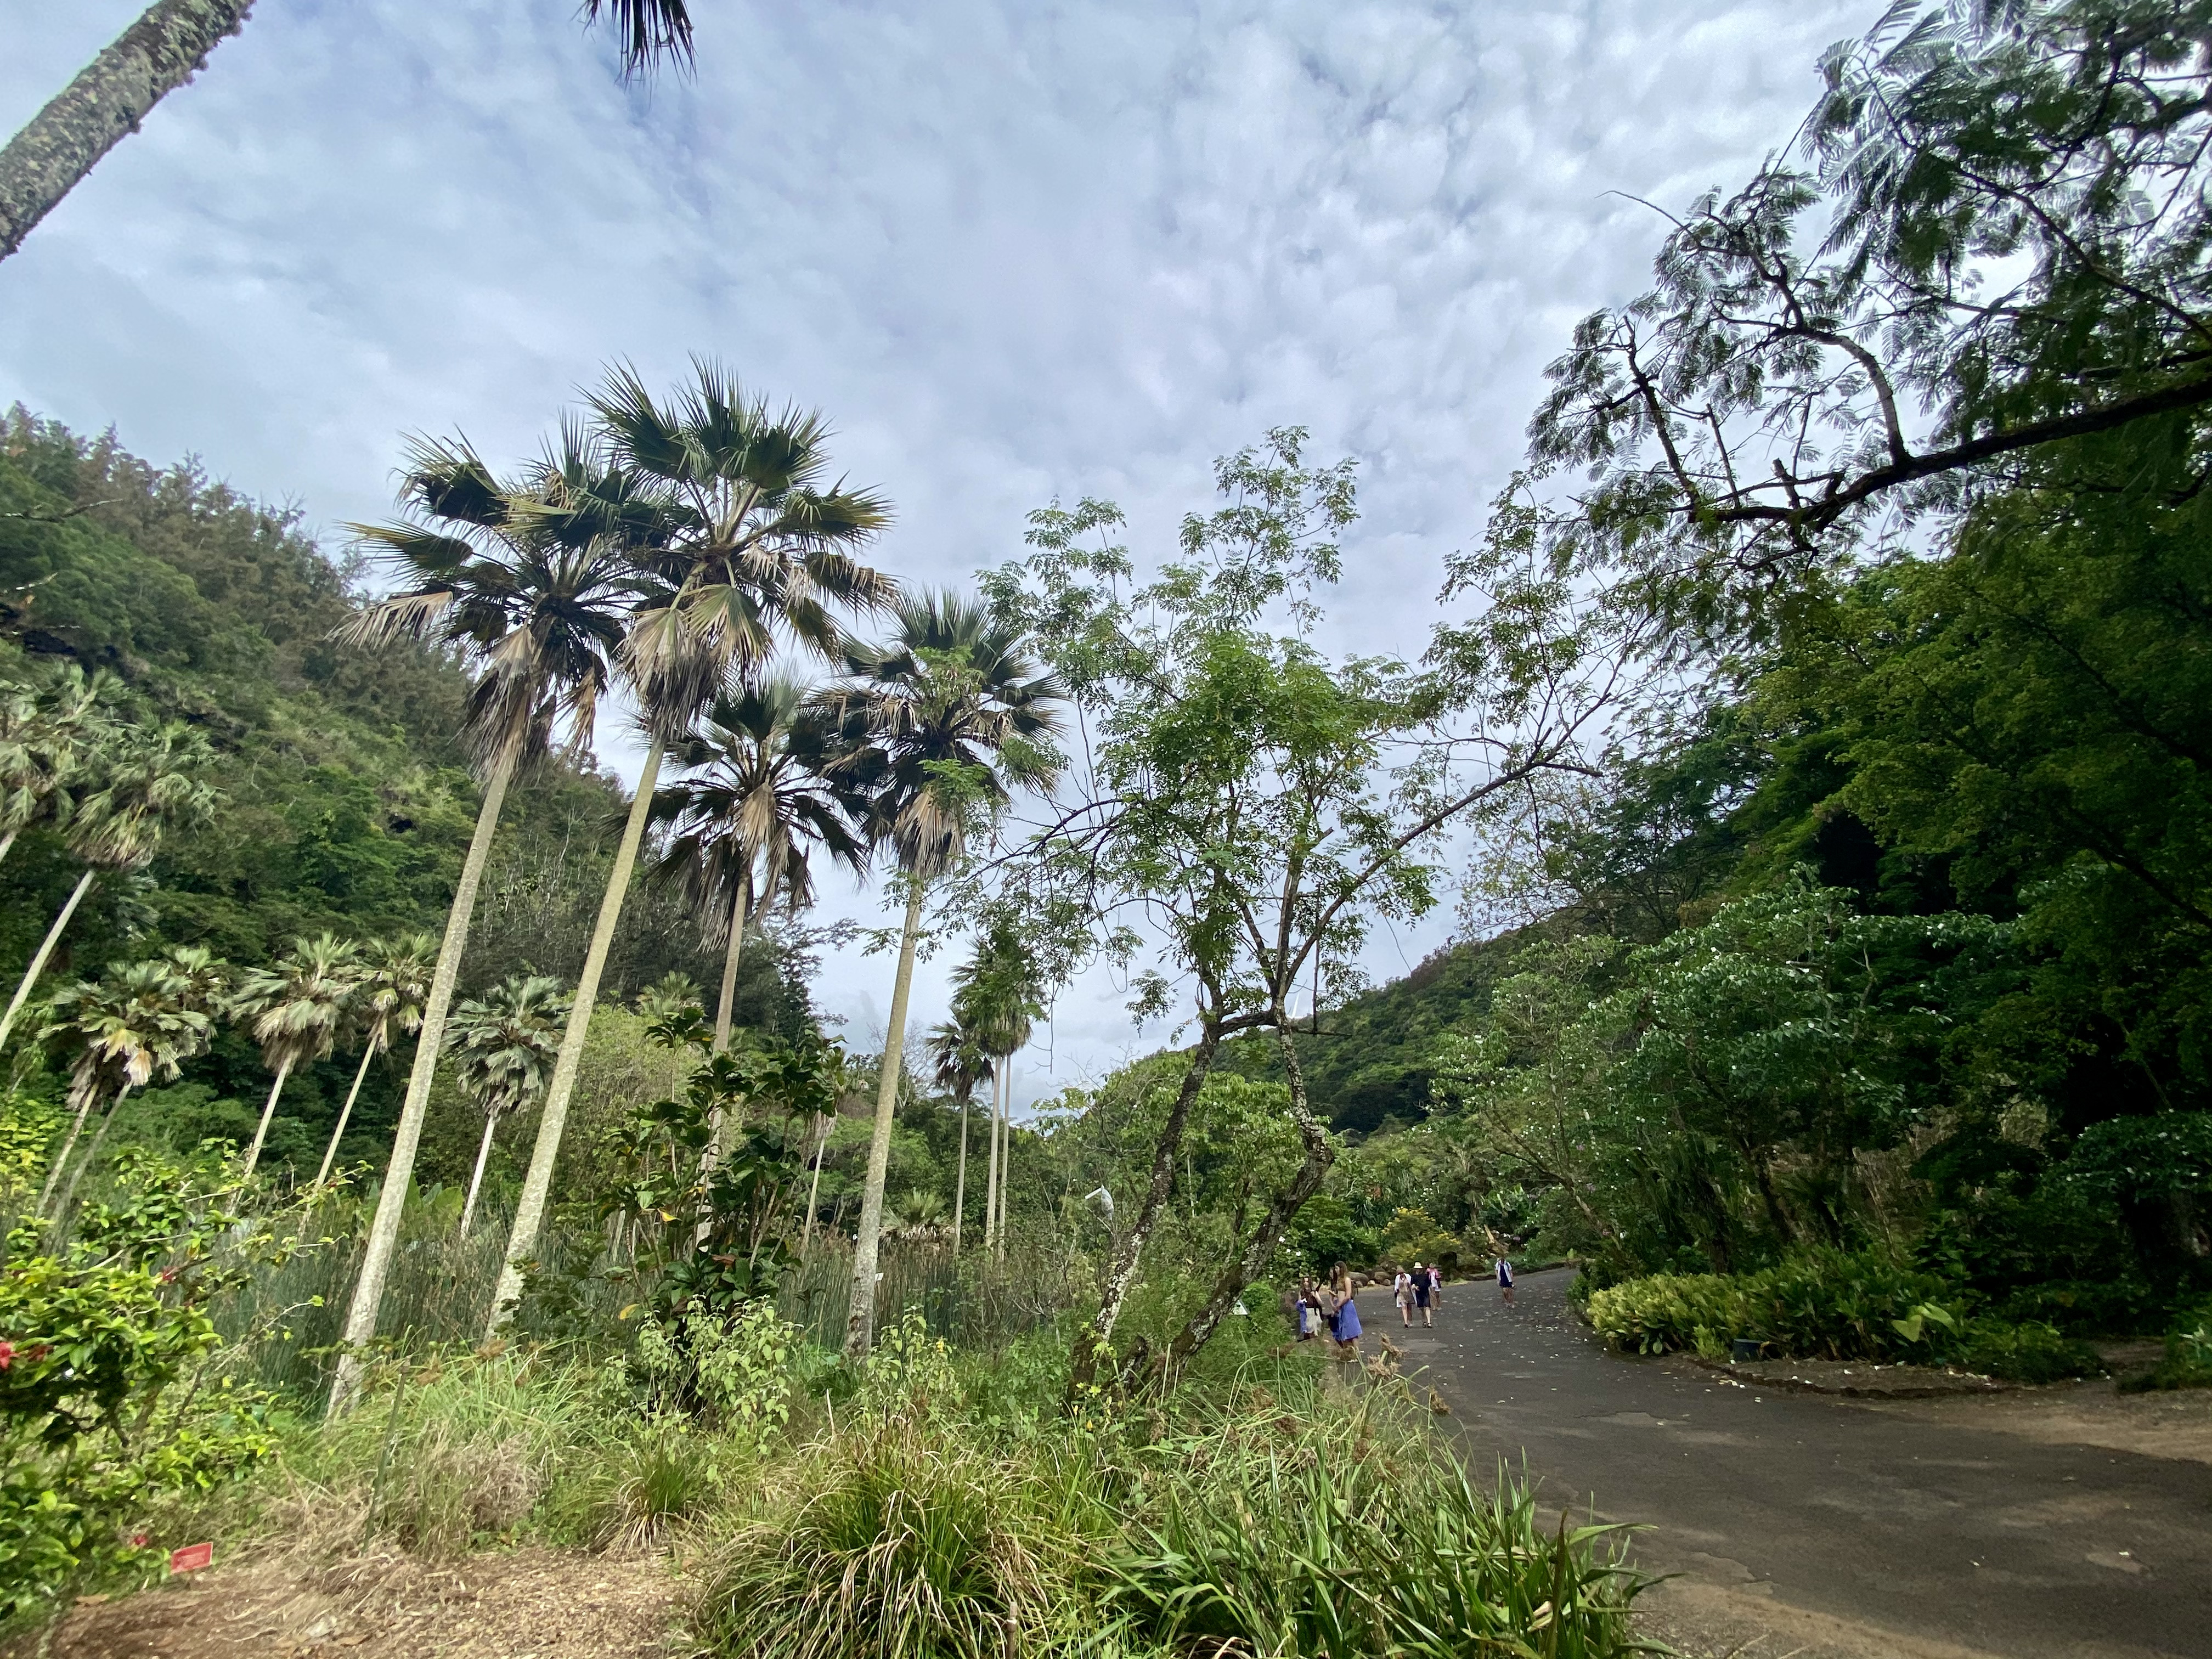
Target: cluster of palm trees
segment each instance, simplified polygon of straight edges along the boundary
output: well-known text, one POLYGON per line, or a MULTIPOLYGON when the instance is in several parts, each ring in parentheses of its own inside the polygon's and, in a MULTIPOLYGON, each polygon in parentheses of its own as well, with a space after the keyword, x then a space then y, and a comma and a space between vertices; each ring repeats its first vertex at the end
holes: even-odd
MULTIPOLYGON (((550 1076, 491 1316, 495 1331, 511 1309, 535 1246, 608 951, 648 828, 663 833, 651 877, 678 884, 701 908, 702 928, 726 948, 714 1046, 727 1046, 737 968, 747 925, 811 897, 811 855, 819 851, 857 871, 879 858, 890 864, 906 908, 855 1255, 848 1351, 865 1354, 872 1340, 877 1256, 902 1041, 925 890, 963 858, 970 836, 1019 788, 1050 787, 1059 686, 981 604, 951 593, 908 594, 857 556, 890 521, 880 495, 827 481, 827 429, 819 416, 749 398, 717 367, 702 361, 682 391, 664 403, 629 369, 617 370, 538 461, 501 478, 463 442, 417 443, 404 475, 401 521, 355 529, 399 574, 398 591, 359 611, 341 636, 365 647, 421 639, 460 653, 474 670, 463 731, 483 781, 483 799, 422 1013, 422 1035, 343 1336, 351 1353, 372 1339, 477 891, 506 792, 520 769, 565 741, 572 752, 589 741, 599 704, 619 688, 635 709, 647 751, 550 1076), (792 651, 812 657, 830 678, 811 690, 775 667, 792 651), (887 615, 890 638, 878 646, 853 637, 848 620, 887 615)), ((333 1403, 347 1403, 359 1371, 342 1362, 333 1403)))
POLYGON ((325 935, 300 941, 271 964, 238 974, 201 946, 178 946, 155 958, 114 965, 103 975, 68 987, 51 999, 40 1037, 70 1066, 69 1127, 40 1197, 40 1213, 65 1214, 81 1177, 94 1161, 125 1097, 151 1082, 174 1080, 185 1062, 206 1050, 219 1020, 232 1019, 245 1026, 258 1046, 273 1080, 239 1173, 252 1176, 285 1085, 300 1066, 327 1057, 341 1046, 359 1046, 362 1057, 317 1175, 318 1184, 328 1178, 372 1060, 417 1025, 431 963, 432 940, 420 934, 364 945, 325 935), (94 1113, 100 1114, 92 1144, 81 1159, 73 1154, 94 1113))
POLYGON ((988 1159, 984 1218, 984 1247, 999 1261, 1004 1259, 1009 1167, 1006 1158, 1011 1091, 1010 1061, 1030 1041, 1034 1020, 1045 1012, 1032 961, 1014 928, 1001 920, 985 931, 970 957, 956 974, 951 1019, 934 1027, 928 1040, 935 1083, 960 1103, 961 1127, 952 1222, 954 1254, 962 1249, 969 1142, 968 1115, 975 1091, 987 1080, 992 1085, 988 1138, 988 1159))
POLYGON ((106 672, 87 675, 74 663, 61 666, 41 683, 0 682, 0 860, 4 860, 26 830, 54 832, 82 868, 77 880, 52 918, 0 1018, 0 1046, 10 1036, 76 912, 100 875, 141 869, 153 859, 167 829, 210 818, 220 798, 204 776, 213 755, 205 736, 181 723, 139 719, 125 705, 120 686, 106 672))

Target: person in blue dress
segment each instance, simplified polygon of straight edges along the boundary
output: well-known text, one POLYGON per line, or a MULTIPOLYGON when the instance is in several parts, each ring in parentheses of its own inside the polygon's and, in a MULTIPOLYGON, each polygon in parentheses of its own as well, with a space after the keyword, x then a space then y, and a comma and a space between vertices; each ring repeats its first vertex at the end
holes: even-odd
POLYGON ((1331 1287, 1334 1306, 1332 1333, 1340 1358, 1356 1358, 1362 1328, 1356 1304, 1356 1291, 1346 1264, 1339 1261, 1331 1273, 1331 1287))

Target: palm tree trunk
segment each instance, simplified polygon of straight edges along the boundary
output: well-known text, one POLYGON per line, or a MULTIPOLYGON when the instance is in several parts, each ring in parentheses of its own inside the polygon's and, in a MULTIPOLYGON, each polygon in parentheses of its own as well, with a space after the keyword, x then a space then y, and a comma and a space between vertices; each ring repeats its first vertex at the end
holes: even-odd
POLYGON ((813 1168, 810 1183, 810 1196, 807 1213, 802 1231, 801 1254, 806 1249, 817 1212, 819 1180, 823 1164, 826 1157, 827 1144, 835 1126, 836 1116, 833 1112, 821 1132, 815 1149, 813 1168))
POLYGON ((250 1177, 256 1167, 276 1106, 294 1064, 293 1059, 288 1057, 280 1063, 244 1163, 241 1177, 250 1177))
POLYGON ((40 944, 3 1015, 0 1013, 0 1046, 3 1046, 21 1010, 51 958, 61 936, 98 872, 88 866, 40 944))
POLYGON ((751 872, 749 862, 740 876, 731 918, 712 1048, 715 1054, 726 1051, 733 1024, 734 997, 740 957, 744 925, 751 903, 751 872))
POLYGON ((854 1278, 844 1352, 848 1360, 865 1359, 872 1346, 884 1189, 902 1054, 902 1044, 924 892, 921 879, 908 876, 909 890, 881 1068, 878 1097, 854 1254, 854 1278))
POLYGON ((375 1042, 365 1043, 364 1054, 335 1127, 316 1179, 316 1184, 319 1185, 327 1179, 343 1135, 347 1127, 370 1062, 378 1050, 375 1042))
POLYGON ((53 1212, 58 1220, 66 1218, 78 1187, 83 1176, 96 1161, 108 1133, 131 1086, 126 1083, 119 1090, 103 1115, 92 1143, 63 1188, 53 1212))
POLYGON ((994 1261, 1002 1267, 1005 1258, 1007 1225, 1006 1219, 1011 1184, 1011 1058, 1009 1054, 1006 1066, 1006 1076, 1001 1090, 1000 1109, 1000 1175, 994 1261))
POLYGON ((544 1103, 486 1334, 495 1334, 521 1292, 521 1265, 533 1251, 548 1199, 566 1118, 606 959, 630 882, 656 786, 665 744, 657 737, 650 744, 578 984, 544 1103))
POLYGON ((95 1097, 89 1093, 78 1108, 69 1133, 60 1151, 51 1165, 41 1191, 35 1213, 42 1216, 46 1213, 46 1205, 58 1184, 78 1139, 95 1097))
POLYGON ((3 836, 0 836, 0 862, 3 860, 17 838, 20 832, 16 830, 9 830, 3 836))
POLYGON ((959 1149, 953 1222, 953 1253, 956 1260, 962 1249, 966 1166, 968 1160, 969 1101, 964 1093, 961 1100, 959 1149))
POLYGON ((457 1237, 466 1240, 494 1138, 498 1114, 495 1111, 488 1111, 486 1126, 466 1194, 457 1231, 457 1237))
POLYGON ((387 1169, 350 1304, 331 1394, 331 1415, 337 1415, 350 1405, 359 1386, 362 1352, 375 1336, 382 1291, 397 1243, 435 1069, 482 877, 512 771, 512 762, 498 765, 489 781, 453 902, 417 1039, 417 1047, 387 1169))
POLYGON ((988 1164, 983 1246, 987 1253, 994 1242, 998 1192, 1000 1177, 1000 1146, 997 1132, 998 1116, 998 1075, 1000 1068, 994 1062, 992 1076, 992 1091, 987 1133, 988 1164))
POLYGON ((216 43, 241 28, 253 0, 157 0, 0 150, 0 259, 15 252, 28 233, 126 133, 134 131, 160 99, 201 69, 216 43))

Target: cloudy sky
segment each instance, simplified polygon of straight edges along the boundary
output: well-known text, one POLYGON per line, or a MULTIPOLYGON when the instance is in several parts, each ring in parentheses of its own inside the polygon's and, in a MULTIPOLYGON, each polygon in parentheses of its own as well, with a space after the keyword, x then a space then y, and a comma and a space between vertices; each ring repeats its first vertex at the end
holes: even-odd
MULTIPOLYGON (((696 351, 723 357, 757 388, 825 409, 850 477, 885 489, 900 512, 882 561, 911 580, 951 581, 1018 551, 1024 512, 1058 496, 1105 495, 1128 507, 1140 556, 1205 498, 1209 461, 1283 422, 1309 426, 1318 455, 1359 458, 1364 511, 1331 629, 1349 647, 1417 651, 1431 622, 1443 555, 1479 534, 1484 504, 1516 461, 1542 369, 1581 313, 1643 287, 1659 222, 1631 197, 1677 207, 1785 143, 1817 93, 1820 51, 1872 21, 1881 0, 937 0, 925 5, 697 0, 697 76, 624 88, 605 39, 578 29, 572 0, 261 0, 252 18, 0 267, 0 394, 163 461, 190 453, 252 495, 299 503, 315 527, 385 513, 401 434, 464 431, 491 458, 525 454, 601 363, 623 357, 666 383, 696 351)), ((12 131, 137 13, 140 0, 0 0, 0 125, 12 131)), ((1133 1033, 1109 986, 1085 981, 1067 994, 1018 1082, 1025 1100, 1097 1073, 1158 1038, 1133 1033)), ((889 960, 830 959, 818 997, 860 1047, 880 1041, 889 960)), ((1443 914, 1419 933, 1380 935, 1370 969, 1391 976, 1449 935, 1443 914)), ((942 959, 917 982, 915 1019, 943 1016, 942 959)), ((838 892, 836 909, 872 916, 870 896, 838 892)))

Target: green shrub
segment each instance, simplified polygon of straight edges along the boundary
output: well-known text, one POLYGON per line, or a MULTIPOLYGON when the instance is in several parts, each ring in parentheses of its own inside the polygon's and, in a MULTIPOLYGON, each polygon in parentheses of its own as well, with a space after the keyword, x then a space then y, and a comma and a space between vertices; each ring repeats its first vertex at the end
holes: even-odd
POLYGON ((2181 1316, 2166 1335, 2165 1357, 2151 1372, 2126 1379, 2120 1386, 2129 1392, 2207 1387, 2212 1387, 2212 1301, 2204 1302, 2181 1316))
POLYGON ((1528 1486, 1504 1476, 1485 1490, 1372 1400, 1369 1409, 1293 1418, 1281 1413, 1225 1413, 1210 1436, 1171 1437, 1154 1446, 1124 1542, 1105 1562, 1104 1609, 1121 1617, 1131 1639, 1177 1653, 1249 1653, 1311 1659, 1539 1652, 1566 1659, 1638 1651, 1629 1608, 1645 1581, 1626 1566, 1614 1528, 1541 1525, 1528 1486))
POLYGON ((737 1532, 708 1574, 696 1618, 714 1650, 744 1659, 850 1659, 896 1653, 904 1659, 1006 1659, 1063 1649, 1081 1634, 1083 1550, 1056 1504, 1023 1467, 908 1417, 864 1419, 810 1462, 804 1497, 737 1532))
POLYGON ((1877 1255, 1815 1250, 1752 1275, 1657 1275, 1626 1281, 1592 1292, 1586 1309, 1593 1326, 1618 1350, 1645 1353, 1692 1352, 1724 1356, 1735 1339, 1754 1340, 1771 1357, 1953 1364, 2014 1381, 2042 1382, 2100 1370, 2094 1350, 2045 1323, 1968 1317, 1965 1304, 1940 1279, 1877 1255))

